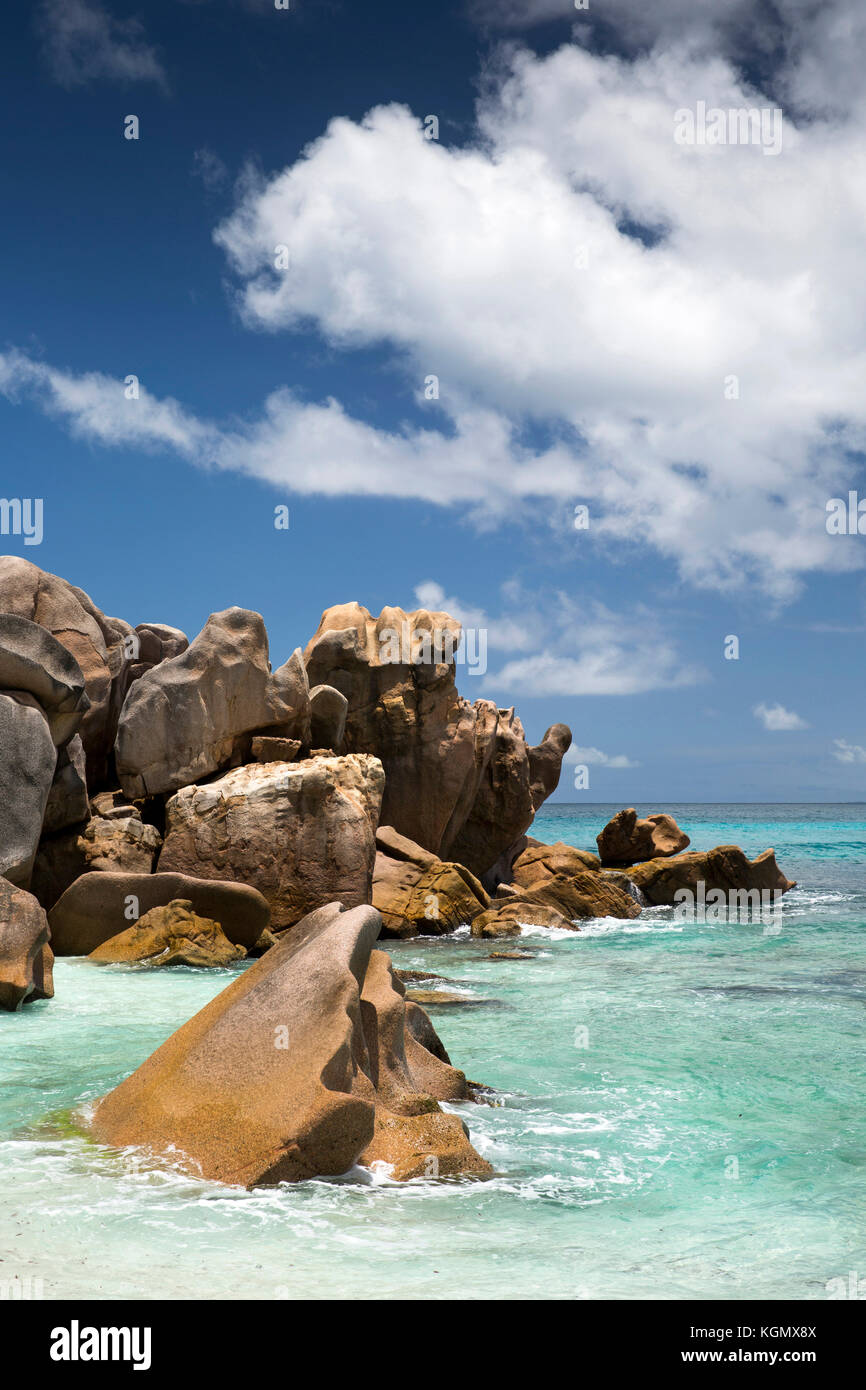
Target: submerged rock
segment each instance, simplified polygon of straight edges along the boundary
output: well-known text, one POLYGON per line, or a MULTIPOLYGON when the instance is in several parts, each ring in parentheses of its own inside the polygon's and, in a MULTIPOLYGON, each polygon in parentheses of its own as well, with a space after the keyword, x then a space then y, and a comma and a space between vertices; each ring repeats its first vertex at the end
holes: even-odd
POLYGON ((677 893, 685 889, 697 897, 701 883, 706 894, 712 891, 760 890, 783 894, 797 885, 787 879, 777 865, 773 848, 766 850, 750 861, 739 846, 717 846, 706 852, 693 851, 670 858, 657 858, 630 868, 627 873, 652 905, 675 905, 677 893))
POLYGON ((515 896, 509 896, 472 921, 473 936, 499 936, 518 935, 522 925, 575 929, 575 921, 608 916, 629 920, 640 915, 641 908, 632 896, 610 881, 610 876, 592 870, 583 870, 572 874, 555 873, 523 889, 515 896))
POLYGON ((174 899, 190 900, 195 915, 216 920, 230 941, 247 949, 253 947, 269 925, 270 913, 267 901, 255 888, 245 884, 205 879, 179 873, 138 874, 105 872, 89 872, 76 880, 61 896, 49 913, 53 948, 58 956, 88 955, 105 942, 125 931, 152 908, 165 906, 174 899))
POLYGON ((345 1173, 358 1161, 390 1163, 398 1177, 490 1172, 455 1117, 443 1115, 436 1101, 469 1095, 465 1077, 426 1049, 407 1025, 407 1007, 387 957, 373 949, 380 927, 379 913, 366 905, 344 912, 336 902, 314 911, 173 1035, 144 1064, 97 1105, 91 1125, 98 1140, 116 1146, 141 1145, 156 1153, 171 1152, 183 1168, 209 1179, 251 1187, 345 1173))
POLYGON ((31 894, 15 887, 6 879, 0 876, 0 1008, 14 1012, 22 1003, 53 997, 53 955, 49 944, 50 936, 46 914, 31 894))
POLYGON ((639 819, 634 808, 626 808, 617 813, 598 835, 597 841, 601 863, 605 865, 627 865, 651 859, 675 855, 686 849, 690 842, 688 835, 681 831, 672 816, 660 813, 639 819))
POLYGON ((291 926, 311 911, 338 896, 349 908, 370 901, 375 853, 375 834, 384 781, 381 764, 369 755, 315 757, 294 763, 251 764, 235 769, 204 785, 186 787, 168 801, 165 843, 158 862, 161 871, 175 871, 243 882, 255 886, 270 903, 274 931, 291 926))
POLYGON ((191 900, 174 899, 163 907, 151 909, 132 926, 107 941, 90 953, 88 959, 98 963, 146 963, 153 966, 182 965, 201 967, 224 967, 246 958, 245 948, 230 943, 218 922, 198 916, 193 912, 191 900))

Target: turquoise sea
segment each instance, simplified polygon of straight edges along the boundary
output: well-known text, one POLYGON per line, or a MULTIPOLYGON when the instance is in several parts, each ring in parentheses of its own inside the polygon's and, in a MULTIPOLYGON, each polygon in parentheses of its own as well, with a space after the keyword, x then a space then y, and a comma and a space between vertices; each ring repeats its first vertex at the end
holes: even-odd
MULTIPOLYGON (((220 989, 234 973, 151 972, 62 960, 56 964, 56 998, 0 1018, 0 1280, 19 1279, 48 1298, 401 1298, 826 1299, 828 1281, 866 1270, 866 804, 642 806, 671 811, 697 848, 737 842, 751 855, 769 846, 798 887, 786 895, 778 933, 759 920, 701 925, 674 921, 671 909, 652 909, 633 923, 589 922, 579 934, 527 931, 531 960, 490 960, 493 944, 473 941, 466 930, 442 940, 389 944, 397 967, 435 971, 470 1004, 430 1009, 455 1064, 495 1089, 497 1105, 459 1106, 477 1147, 497 1169, 490 1181, 394 1185, 359 1170, 343 1179, 249 1193, 196 1181, 86 1143, 49 1117, 109 1090, 220 989)), ((545 808, 531 833, 588 848, 617 805, 545 808)))

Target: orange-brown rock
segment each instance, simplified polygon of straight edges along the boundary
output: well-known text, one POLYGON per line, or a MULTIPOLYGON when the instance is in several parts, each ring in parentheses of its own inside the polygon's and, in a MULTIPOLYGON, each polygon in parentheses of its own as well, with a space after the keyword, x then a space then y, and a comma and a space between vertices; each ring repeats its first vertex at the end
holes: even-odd
POLYGON ((574 929, 575 921, 608 916, 629 920, 639 916, 641 910, 637 901, 601 873, 589 869, 567 875, 559 873, 539 881, 475 918, 472 924, 472 934, 476 936, 494 936, 517 935, 522 925, 534 925, 574 929))
POLYGON ((493 938, 519 935, 523 926, 536 926, 572 930, 578 930, 571 920, 552 907, 518 898, 509 900, 502 906, 494 907, 475 918, 471 927, 472 936, 493 938))
POLYGON ((512 882, 520 888, 525 888, 559 874, 569 875, 601 867, 597 856, 562 842, 557 842, 551 845, 538 844, 529 846, 516 858, 512 867, 512 882))
POLYGON ((0 876, 0 1009, 14 1012, 22 1003, 53 997, 53 955, 49 944, 50 936, 46 914, 31 894, 16 887, 0 876))
POLYGON ((230 943, 218 922, 195 915, 190 900, 175 899, 165 906, 152 909, 131 926, 95 949, 88 958, 97 963, 145 963, 151 966, 181 965, 208 968, 229 966, 247 957, 244 948, 230 943))
POLYGON ((153 825, 143 823, 138 809, 130 806, 128 817, 113 815, 109 818, 95 816, 88 822, 79 839, 79 846, 85 858, 87 870, 109 872, 151 873, 163 840, 153 825))
POLYGON ((379 827, 376 837, 377 850, 373 878, 372 901, 383 917, 383 935, 407 938, 419 935, 440 935, 468 923, 489 906, 489 899, 480 882, 461 864, 443 861, 389 827, 379 827))
POLYGON ((677 891, 686 890, 698 895, 699 884, 703 882, 705 894, 715 890, 762 890, 784 893, 797 884, 788 880, 777 865, 773 848, 766 850, 751 861, 738 846, 717 846, 706 852, 694 851, 671 858, 657 858, 628 868, 628 876, 643 892, 648 902, 654 905, 675 905, 677 891))
POLYGON ((158 1155, 170 1152, 180 1166, 207 1178, 250 1187, 344 1173, 358 1161, 390 1163, 399 1177, 437 1167, 440 1174, 489 1172, 464 1135, 462 1142, 437 1106, 437 1092, 446 1100, 469 1092, 465 1078, 422 1046, 407 1024, 400 983, 394 979, 387 956, 372 950, 381 924, 377 911, 364 905, 343 913, 335 902, 310 914, 169 1039, 144 1064, 97 1105, 91 1122, 95 1136, 105 1144, 141 1146, 158 1155))
POLYGON ((639 819, 634 808, 626 808, 617 813, 597 837, 597 841, 601 863, 605 865, 628 865, 650 859, 675 855, 685 849, 690 842, 689 837, 679 829, 673 817, 663 813, 658 813, 639 819))

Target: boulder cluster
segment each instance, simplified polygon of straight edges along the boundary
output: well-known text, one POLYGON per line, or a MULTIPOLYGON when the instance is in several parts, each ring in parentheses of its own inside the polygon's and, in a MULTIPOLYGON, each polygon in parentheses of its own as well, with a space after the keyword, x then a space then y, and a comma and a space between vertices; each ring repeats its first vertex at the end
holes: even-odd
POLYGON ((538 808, 556 787, 571 731, 560 723, 530 746, 515 710, 458 694, 453 658, 461 628, 448 614, 386 607, 377 619, 355 602, 328 609, 308 645, 273 670, 263 619, 240 607, 213 614, 195 639, 161 622, 130 623, 104 615, 82 590, 20 558, 0 558, 0 1008, 51 997, 54 955, 86 955, 100 965, 225 967, 249 955, 260 958, 97 1107, 95 1129, 110 1143, 173 1147, 206 1176, 253 1183, 344 1171, 356 1161, 389 1163, 398 1176, 414 1176, 432 1156, 441 1174, 485 1172, 460 1123, 437 1103, 470 1097, 465 1078, 452 1068, 426 1013, 405 995, 376 939, 440 935, 468 925, 476 938, 517 935, 526 924, 576 929, 578 921, 599 916, 637 917, 643 904, 669 902, 682 884, 788 888, 770 850, 750 864, 735 846, 684 855, 688 840, 669 816, 621 811, 598 836, 598 855, 526 836, 538 808), (272 1042, 282 1027, 290 1040, 284 1049, 272 1042))

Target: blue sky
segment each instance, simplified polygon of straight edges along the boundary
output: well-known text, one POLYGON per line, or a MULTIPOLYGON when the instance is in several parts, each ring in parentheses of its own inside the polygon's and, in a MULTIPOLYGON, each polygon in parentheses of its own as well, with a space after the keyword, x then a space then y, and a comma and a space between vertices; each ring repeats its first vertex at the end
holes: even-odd
POLYGON ((0 17, 4 216, 0 220, 0 411, 4 496, 44 498, 44 541, 2 536, 3 547, 81 585, 106 612, 198 630, 210 612, 237 603, 264 614, 275 665, 312 635, 324 607, 355 598, 376 613, 384 604, 444 606, 489 635, 486 673, 458 672, 463 693, 517 705, 531 739, 557 719, 571 724, 591 787, 576 793, 567 767, 557 799, 611 801, 863 799, 865 776, 866 537, 827 535, 825 500, 865 486, 866 319, 861 262, 866 111, 860 83, 866 26, 852 0, 815 8, 788 0, 773 12, 726 3, 598 1, 591 17, 558 0, 513 0, 495 7, 320 4, 153 0, 148 5, 69 3, 5 7, 0 17), (672 137, 674 112, 698 103, 779 109, 785 134, 778 157, 757 146, 678 148, 672 137), (289 530, 274 529, 274 506, 289 505, 289 530), (574 506, 589 506, 589 529, 575 530, 574 506), (127 115, 139 117, 140 139, 123 139, 127 115), (724 660, 727 635, 739 637, 739 660, 724 660), (123 396, 128 374, 140 378, 140 399, 123 396), (275 270, 275 246, 288 247, 289 269, 275 270), (850 23, 844 48, 831 37, 842 18, 850 23), (426 116, 438 118, 438 140, 424 139, 426 116), (439 399, 424 398, 428 376, 439 377, 439 399))

